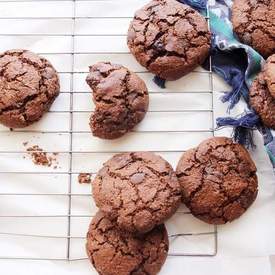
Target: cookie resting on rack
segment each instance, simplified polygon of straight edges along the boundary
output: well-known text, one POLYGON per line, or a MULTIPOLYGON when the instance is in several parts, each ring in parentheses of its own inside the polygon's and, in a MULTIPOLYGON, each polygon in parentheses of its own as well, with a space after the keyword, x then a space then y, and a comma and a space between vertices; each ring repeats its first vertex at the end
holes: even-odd
POLYGON ((167 231, 164 225, 160 225, 156 227, 151 231, 143 235, 135 236, 118 228, 116 224, 105 216, 102 212, 98 212, 91 222, 87 236, 86 251, 91 262, 100 275, 132 275, 136 274, 145 275, 155 275, 159 272, 167 257, 169 246, 167 231))
POLYGON ((247 210, 257 197, 258 188, 256 168, 247 150, 241 145, 233 143, 232 139, 221 137, 215 137, 202 142, 199 146, 184 153, 179 162, 176 171, 182 190, 182 199, 193 215, 206 222, 212 224, 222 224, 233 221, 238 218, 247 210))
POLYGON ((59 93, 60 89, 58 76, 56 71, 52 65, 46 59, 26 50, 12 50, 4 52, 0 56, 0 123, 11 128, 22 128, 28 126, 37 121, 42 117, 44 113, 48 111, 51 105, 59 93))
POLYGON ((128 46, 131 52, 140 64, 145 67, 151 72, 163 79, 170 80, 176 80, 190 72, 197 66, 203 63, 209 54, 210 46, 210 34, 206 20, 201 14, 190 7, 175 0, 153 0, 135 13, 134 18, 130 25, 128 32, 128 46))
POLYGON ((137 234, 148 232, 171 217, 177 210, 181 202, 181 190, 175 173, 169 163, 159 156, 149 152, 134 152, 130 153, 124 153, 115 155, 103 165, 103 167, 98 173, 92 185, 94 199, 97 207, 111 219, 115 221, 121 229, 137 234))
POLYGON ((275 0, 234 0, 232 10, 232 20, 233 28, 238 37, 239 37, 240 41, 251 46, 263 56, 266 58, 271 55, 275 53, 275 29, 274 25, 275 19, 275 0))
POLYGON ((149 99, 147 88, 143 80, 123 66, 106 62, 100 62, 90 67, 90 72, 86 80, 93 92, 93 98, 95 105, 95 110, 90 119, 90 126, 94 136, 105 139, 114 139, 122 136, 134 128, 144 117, 148 109, 149 99))
POLYGON ((261 72, 256 78, 253 82, 249 92, 249 103, 258 114, 260 117, 264 125, 270 128, 275 129, 275 99, 270 92, 268 88, 268 85, 265 76, 265 72, 261 72))
POLYGON ((267 86, 268 89, 273 98, 275 99, 275 54, 274 54, 268 58, 266 62, 265 68, 264 69, 264 73, 265 79, 267 86))

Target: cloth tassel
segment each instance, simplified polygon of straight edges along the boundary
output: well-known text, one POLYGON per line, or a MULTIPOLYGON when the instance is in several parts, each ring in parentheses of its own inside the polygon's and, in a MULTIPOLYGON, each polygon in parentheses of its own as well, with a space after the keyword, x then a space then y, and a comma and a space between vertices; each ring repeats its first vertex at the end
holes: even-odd
POLYGON ((259 126, 260 128, 260 120, 259 116, 255 113, 251 111, 238 118, 224 117, 226 118, 217 118, 216 123, 217 121, 217 128, 226 127, 224 126, 229 126, 233 127, 233 132, 232 136, 235 142, 239 143, 243 145, 248 148, 254 148, 255 146, 254 142, 253 141, 253 130, 256 130, 259 126))
POLYGON ((245 85, 245 80, 243 75, 238 72, 240 71, 233 68, 232 67, 229 74, 230 80, 227 80, 227 82, 231 83, 232 87, 232 90, 229 92, 225 92, 223 96, 221 98, 222 103, 229 102, 228 110, 230 110, 234 108, 234 107, 239 101, 241 97, 241 96, 246 97, 247 93, 248 93, 247 89, 245 85))
POLYGON ((155 84, 159 86, 159 87, 163 89, 167 87, 165 85, 166 83, 165 79, 163 79, 157 76, 154 76, 153 80, 155 84))
POLYGON ((232 87, 232 91, 225 92, 221 99, 223 103, 224 102, 229 102, 228 110, 232 110, 239 101, 242 96, 247 102, 249 93, 245 81, 245 73, 247 66, 247 55, 243 49, 236 49, 229 52, 225 51, 222 51, 215 47, 211 50, 212 62, 212 70, 224 79, 228 85, 232 87))

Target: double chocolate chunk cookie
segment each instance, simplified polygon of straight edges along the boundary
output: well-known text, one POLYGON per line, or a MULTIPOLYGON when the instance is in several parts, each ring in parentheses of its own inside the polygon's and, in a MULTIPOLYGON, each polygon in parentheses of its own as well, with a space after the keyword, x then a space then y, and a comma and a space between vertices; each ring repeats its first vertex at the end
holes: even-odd
POLYGON ((234 31, 242 42, 251 46, 266 58, 271 55, 275 53, 275 28, 274 24, 275 20, 275 0, 234 0, 232 10, 232 22, 234 31))
POLYGON ((275 99, 275 54, 274 54, 267 59, 264 71, 265 80, 267 85, 267 87, 272 97, 275 99))
POLYGON ((93 99, 96 106, 90 120, 90 125, 93 135, 105 139, 112 139, 119 138, 132 129, 143 119, 148 109, 149 99, 147 88, 143 80, 139 78, 136 74, 130 71, 126 68, 120 65, 100 62, 90 67, 90 72, 86 80, 93 91, 93 99))
POLYGON ((249 154, 243 146, 234 143, 231 139, 223 137, 215 137, 202 142, 199 146, 184 153, 178 164, 176 172, 182 189, 182 199, 193 215, 206 222, 212 224, 223 224, 234 220, 242 215, 254 201, 257 195, 258 186, 256 172, 256 168, 249 154))
POLYGON ((175 0, 153 0, 141 9, 137 11, 130 25, 128 33, 128 45, 132 53, 136 58, 139 63, 153 73, 166 80, 176 80, 193 70, 198 65, 203 63, 209 53, 210 45, 210 33, 205 18, 189 6, 182 4, 175 0))
POLYGON ((171 217, 179 207, 181 200, 181 190, 175 173, 169 163, 159 156, 149 152, 138 152, 136 153, 127 153, 117 154, 104 164, 103 168, 98 173, 93 183, 93 196, 97 206, 111 219, 115 220, 119 227, 126 231, 134 233, 144 233, 150 231, 157 225, 161 224, 167 219, 171 217))
POLYGON ((9 50, 0 55, 0 122, 6 126, 12 128, 20 128, 25 127, 39 120, 45 112, 49 110, 50 106, 58 95, 60 89, 58 76, 56 71, 50 63, 45 59, 29 51, 23 50, 9 50))
POLYGON ((145 275, 155 275, 159 272, 165 261, 168 253, 169 244, 168 239, 167 232, 164 225, 160 225, 156 227, 151 231, 141 236, 135 236, 118 228, 114 222, 104 216, 102 212, 98 212, 91 222, 87 236, 86 248, 89 259, 100 275, 132 275, 136 274, 145 275))
POLYGON ((250 104, 259 115, 264 125, 270 128, 275 129, 275 99, 271 94, 268 88, 268 86, 267 82, 265 78, 265 73, 261 72, 254 81, 250 89, 250 104))

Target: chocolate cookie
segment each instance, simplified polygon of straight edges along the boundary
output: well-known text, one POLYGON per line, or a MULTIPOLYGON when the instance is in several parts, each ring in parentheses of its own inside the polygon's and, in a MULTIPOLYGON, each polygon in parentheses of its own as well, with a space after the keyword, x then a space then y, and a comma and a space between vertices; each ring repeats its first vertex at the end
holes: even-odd
POLYGON ((143 119, 148 109, 149 99, 147 88, 143 80, 139 78, 136 74, 130 71, 126 68, 120 65, 100 62, 90 67, 90 72, 86 80, 88 84, 92 89, 94 102, 96 106, 95 111, 92 115, 90 121, 90 125, 93 135, 105 139, 114 139, 122 136, 129 131, 143 119))
POLYGON ((275 129, 275 100, 272 96, 268 89, 267 82, 266 83, 264 72, 261 72, 253 82, 251 87, 250 90, 250 104, 259 115, 261 119, 266 126, 270 128, 275 129))
POLYGON ((273 98, 275 98, 275 54, 274 54, 268 58, 266 63, 264 73, 265 79, 267 86, 268 89, 273 98))
POLYGON ((140 64, 147 68, 151 72, 166 80, 176 80, 193 70, 198 65, 204 62, 209 53, 210 47, 210 34, 206 20, 196 11, 187 5, 182 4, 174 0, 154 0, 136 12, 134 19, 130 25, 128 33, 128 45, 132 53, 140 64))
POLYGON ((232 22, 234 31, 242 42, 251 46, 261 54, 265 57, 267 57, 275 53, 275 29, 274 25, 275 19, 274 13, 275 9, 275 0, 236 0, 233 2, 232 13, 232 22))
POLYGON ((254 201, 257 195, 258 184, 257 183, 256 168, 249 154, 243 146, 234 143, 231 139, 223 137, 215 137, 202 142, 199 146, 184 153, 178 164, 176 172, 182 189, 182 197, 184 202, 194 216, 210 224, 223 224, 234 220, 242 215, 254 201))
POLYGON ((144 235, 140 236, 134 236, 127 232, 120 230, 115 223, 104 216, 102 212, 98 212, 91 222, 87 236, 86 250, 89 258, 99 274, 104 275, 154 275, 158 273, 165 262, 168 252, 169 245, 167 233, 164 225, 160 225, 144 235))
POLYGON ((9 50, 0 55, 0 122, 6 126, 12 128, 20 128, 25 127, 39 120, 45 112, 49 110, 50 106, 58 95, 60 89, 58 76, 56 71, 50 63, 45 59, 27 50, 9 50))
POLYGON ((138 152, 136 153, 127 153, 117 154, 104 164, 103 168, 98 173, 93 183, 93 195, 97 206, 110 218, 115 220, 120 228, 133 233, 144 233, 149 231, 157 225, 161 224, 175 213, 179 206, 181 201, 181 190, 175 173, 169 163, 159 156, 149 152, 138 152))

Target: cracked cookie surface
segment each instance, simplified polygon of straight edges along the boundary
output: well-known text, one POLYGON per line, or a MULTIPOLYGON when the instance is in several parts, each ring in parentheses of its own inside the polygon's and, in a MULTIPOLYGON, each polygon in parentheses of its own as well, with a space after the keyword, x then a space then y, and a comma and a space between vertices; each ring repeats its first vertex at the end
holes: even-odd
POLYGON ((271 55, 275 53, 275 24, 274 26, 275 18, 275 0, 236 0, 233 2, 232 13, 232 22, 234 31, 242 42, 251 46, 266 58, 271 55))
POLYGON ((175 173, 170 164, 159 156, 149 152, 138 152, 134 153, 127 153, 117 154, 104 164, 103 168, 98 173, 92 185, 94 198, 97 206, 110 218, 115 220, 119 227, 127 231, 134 233, 142 233, 150 231, 157 225, 162 223, 173 215, 178 208, 181 202, 181 190, 175 173))
POLYGON ((267 59, 264 71, 265 80, 267 84, 267 87, 270 93, 275 100, 275 54, 274 54, 267 59))
POLYGON ((114 222, 105 217, 102 212, 98 212, 91 222, 87 236, 86 251, 91 262, 100 275, 155 275, 159 272, 165 261, 168 253, 169 245, 167 232, 164 225, 160 225, 158 226, 148 233, 138 236, 134 236, 128 232, 121 231, 114 222))
POLYGON ((144 117, 148 109, 149 99, 147 88, 143 80, 139 78, 136 74, 130 71, 126 68, 120 65, 100 62, 90 67, 90 72, 86 80, 93 91, 93 100, 96 106, 95 111, 91 116, 90 121, 90 125, 93 135, 105 139, 114 139, 122 136, 134 128, 144 117))
POLYGON ((25 127, 39 120, 45 112, 49 110, 50 106, 58 95, 60 89, 58 76, 56 71, 50 63, 46 59, 26 50, 9 50, 0 55, 0 123, 11 128, 20 128, 25 127))
POLYGON ((258 187, 256 172, 256 168, 248 152, 243 146, 234 143, 231 139, 223 137, 215 137, 207 140, 201 143, 197 148, 191 149, 184 153, 179 162, 176 171, 182 190, 182 199, 193 215, 206 222, 212 224, 222 224, 233 221, 235 219, 240 217, 256 199, 258 187))
POLYGON ((251 88, 250 86, 249 97, 250 95, 249 102, 250 104, 258 114, 265 125, 270 128, 275 129, 275 100, 272 96, 268 89, 267 83, 265 79, 265 75, 262 71, 256 78, 253 82, 251 88))
POLYGON ((209 53, 210 47, 210 33, 205 18, 192 8, 177 1, 173 0, 153 0, 141 9, 137 11, 130 25, 128 33, 128 47, 139 63, 153 73, 166 80, 176 80, 193 70, 198 65, 204 62, 209 53))

